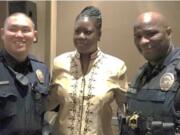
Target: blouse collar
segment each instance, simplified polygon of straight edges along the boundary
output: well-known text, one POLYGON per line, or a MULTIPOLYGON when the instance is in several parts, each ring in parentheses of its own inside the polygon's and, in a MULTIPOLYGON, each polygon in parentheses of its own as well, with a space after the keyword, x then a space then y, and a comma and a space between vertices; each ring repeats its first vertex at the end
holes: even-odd
MULTIPOLYGON (((95 52, 91 54, 90 58, 92 59, 90 60, 95 59, 101 55, 101 51, 99 47, 95 52)), ((75 57, 78 59, 80 59, 80 54, 76 49, 75 53, 75 57)))

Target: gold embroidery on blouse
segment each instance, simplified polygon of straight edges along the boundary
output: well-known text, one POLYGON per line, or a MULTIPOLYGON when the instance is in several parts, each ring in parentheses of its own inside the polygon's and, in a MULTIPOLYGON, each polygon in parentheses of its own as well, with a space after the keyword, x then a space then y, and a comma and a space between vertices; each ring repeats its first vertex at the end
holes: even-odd
POLYGON ((75 61, 75 59, 72 54, 71 59, 71 73, 73 77, 74 75, 74 84, 71 86, 73 90, 72 95, 71 94, 73 102, 72 103, 72 110, 71 108, 72 115, 70 119, 71 120, 71 124, 70 127, 68 127, 71 131, 71 135, 73 135, 74 134, 75 127, 76 129, 78 128, 77 132, 79 132, 79 135, 81 135, 82 126, 82 121, 85 121, 85 126, 83 132, 84 132, 82 135, 85 135, 90 129, 89 123, 92 123, 92 121, 89 117, 90 114, 93 114, 93 112, 88 109, 94 104, 90 103, 90 99, 93 97, 92 92, 92 91, 94 88, 93 84, 94 84, 96 76, 98 72, 97 72, 99 68, 99 65, 102 64, 102 60, 104 57, 103 55, 94 63, 91 69, 90 77, 88 81, 87 82, 89 83, 87 89, 88 89, 88 93, 86 97, 86 95, 84 95, 86 83, 85 77, 82 78, 82 87, 80 87, 84 89, 80 90, 80 94, 79 97, 82 97, 82 101, 79 99, 75 99, 79 96, 77 95, 78 83, 78 77, 79 79, 78 72, 78 66, 75 61), (83 116, 84 106, 83 106, 85 99, 87 103, 87 108, 85 113, 85 117, 83 120, 83 116), (75 121, 77 117, 78 123, 78 125, 75 125, 75 121), (79 104, 79 108, 78 106, 79 104))

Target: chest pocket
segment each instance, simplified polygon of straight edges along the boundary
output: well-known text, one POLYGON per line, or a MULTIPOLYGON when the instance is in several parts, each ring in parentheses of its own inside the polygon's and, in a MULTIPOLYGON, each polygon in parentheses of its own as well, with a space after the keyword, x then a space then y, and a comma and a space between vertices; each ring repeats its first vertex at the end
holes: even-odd
POLYGON ((32 96, 34 101, 35 107, 35 112, 40 115, 42 115, 45 111, 47 102, 48 88, 47 86, 37 83, 35 83, 32 89, 32 96))
POLYGON ((147 102, 145 101, 156 102, 161 102, 161 103, 165 102, 166 98, 167 98, 168 92, 161 91, 160 89, 150 89, 152 90, 148 89, 141 89, 137 94, 137 89, 131 88, 130 89, 128 92, 127 97, 133 99, 140 101, 147 102))
POLYGON ((1 84, 0 87, 0 121, 2 121, 15 115, 16 115, 16 109, 17 95, 15 93, 16 90, 12 89, 9 84, 1 84))
POLYGON ((141 90, 141 92, 139 92, 138 96, 137 94, 137 99, 140 100, 144 101, 159 102, 164 102, 166 99, 166 95, 167 93, 166 92, 162 92, 162 91, 158 89, 154 90, 155 89, 151 90, 141 90))

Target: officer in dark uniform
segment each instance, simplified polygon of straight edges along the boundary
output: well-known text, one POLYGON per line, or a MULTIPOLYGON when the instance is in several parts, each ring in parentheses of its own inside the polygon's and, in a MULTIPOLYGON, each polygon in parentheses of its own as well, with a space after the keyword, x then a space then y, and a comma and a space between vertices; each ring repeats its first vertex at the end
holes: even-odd
POLYGON ((47 100, 46 98, 48 93, 49 81, 49 73, 48 69, 45 64, 28 55, 33 42, 36 38, 37 33, 34 29, 34 24, 29 17, 22 13, 14 13, 8 17, 5 21, 4 26, 1 30, 1 37, 4 43, 4 47, 0 53, 0 135, 42 135, 42 131, 44 124, 45 126, 44 119, 45 105, 47 100))
POLYGON ((144 57, 148 62, 140 68, 137 74, 132 82, 127 94, 126 111, 126 117, 120 117, 120 121, 121 135, 180 135, 180 50, 174 48, 171 42, 171 27, 167 23, 166 19, 160 13, 154 12, 145 12, 138 17, 136 22, 134 26, 134 40, 137 47, 139 51, 144 57))

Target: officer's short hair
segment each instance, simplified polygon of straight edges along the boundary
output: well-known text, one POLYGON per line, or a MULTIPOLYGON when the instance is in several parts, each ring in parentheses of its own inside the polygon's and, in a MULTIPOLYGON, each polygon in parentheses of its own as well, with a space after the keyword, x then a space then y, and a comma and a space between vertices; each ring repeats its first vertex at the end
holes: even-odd
POLYGON ((7 24, 7 23, 9 19, 10 18, 14 16, 20 16, 18 15, 23 16, 29 19, 32 24, 33 28, 34 29, 35 29, 35 25, 33 21, 29 16, 24 13, 20 12, 16 12, 11 14, 9 14, 11 15, 7 17, 4 22, 4 30, 6 28, 7 24))
POLYGON ((76 22, 80 17, 82 17, 86 16, 95 18, 96 22, 96 26, 98 30, 99 29, 100 30, 102 26, 102 18, 100 10, 96 7, 92 6, 88 6, 84 8, 79 14, 76 18, 76 22))

